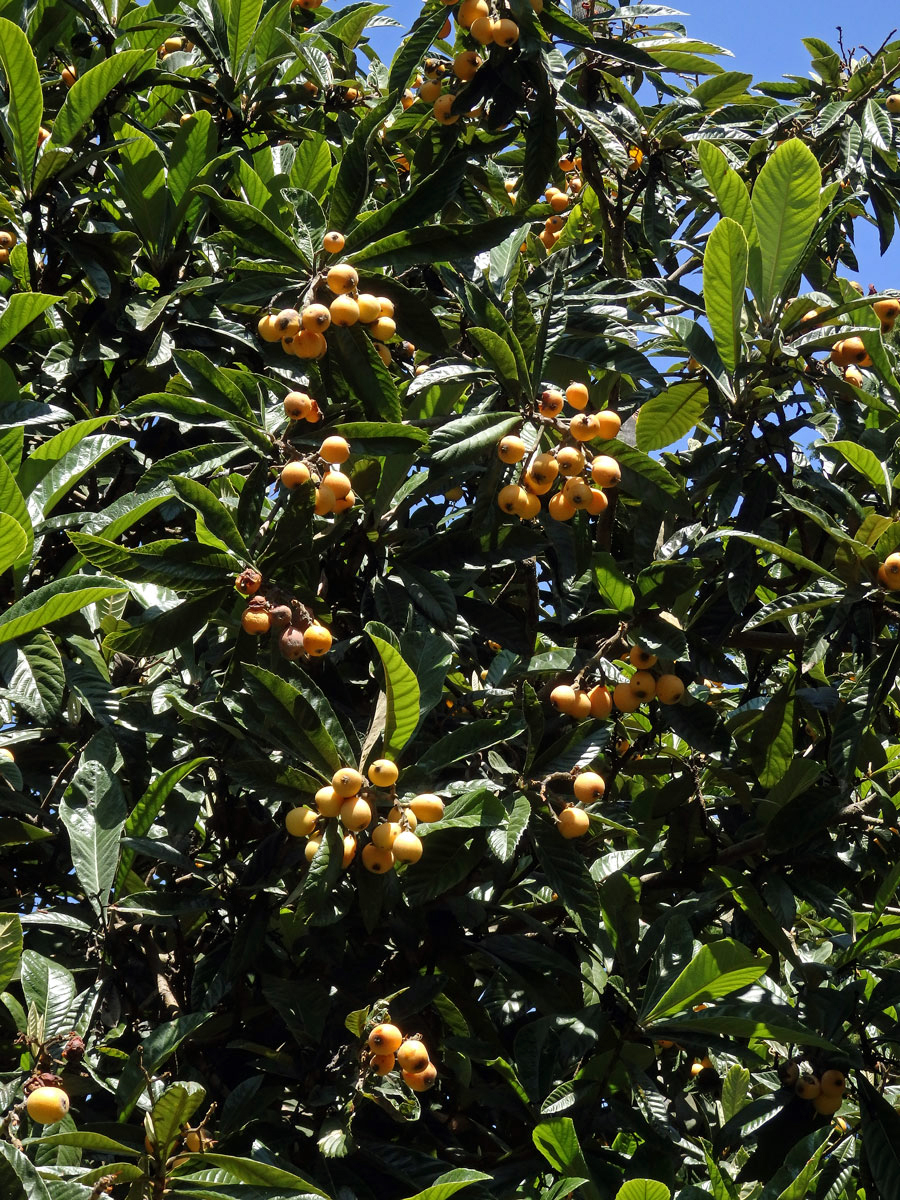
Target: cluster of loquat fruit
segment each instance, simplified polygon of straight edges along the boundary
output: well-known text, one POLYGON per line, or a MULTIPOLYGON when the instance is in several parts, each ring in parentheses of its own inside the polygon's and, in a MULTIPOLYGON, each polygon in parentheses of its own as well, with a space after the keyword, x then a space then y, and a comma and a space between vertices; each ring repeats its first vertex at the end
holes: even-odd
MULTIPOLYGON (((456 124, 464 114, 475 118, 481 115, 480 107, 465 114, 454 109, 458 93, 452 89, 473 79, 485 61, 476 50, 465 50, 456 55, 451 65, 431 58, 423 64, 425 79, 419 86, 419 96, 424 102, 432 104, 433 117, 439 124, 447 126, 456 124), (443 92, 443 81, 450 81, 451 73, 454 78, 449 91, 443 92)), ((508 50, 515 46, 520 36, 519 25, 513 17, 511 9, 504 8, 495 0, 490 4, 485 0, 462 0, 455 13, 458 26, 466 31, 473 41, 483 47, 495 46, 508 50)), ((531 0, 532 9, 539 15, 543 8, 543 0, 531 0)), ((449 37, 450 32, 449 23, 441 30, 441 37, 449 37)), ((450 6, 456 6, 458 0, 444 0, 450 6)))
POLYGON ((241 594, 251 598, 241 617, 241 625, 245 633, 256 636, 271 633, 278 636, 278 647, 282 656, 293 662, 302 657, 315 658, 323 657, 330 650, 333 638, 330 631, 314 619, 306 606, 295 600, 288 602, 280 597, 274 600, 258 594, 262 584, 262 575, 254 568, 246 568, 235 580, 235 588, 241 594))
POLYGON ((16 233, 11 230, 0 230, 0 265, 6 265, 9 261, 10 253, 17 243, 18 239, 16 233))
POLYGON ((395 787, 399 774, 396 764, 388 759, 377 759, 366 770, 370 787, 360 772, 351 767, 343 767, 334 774, 331 785, 319 789, 314 798, 314 807, 303 805, 293 808, 285 816, 285 828, 290 837, 308 837, 305 853, 308 862, 313 860, 322 841, 325 819, 337 818, 345 829, 343 867, 348 867, 355 857, 357 846, 356 835, 367 830, 377 815, 378 790, 388 792, 387 800, 392 806, 386 817, 373 828, 361 855, 364 868, 374 874, 387 874, 397 862, 415 863, 423 856, 423 843, 415 833, 418 822, 428 823, 440 820, 444 811, 443 801, 436 794, 424 793, 401 805, 396 798, 395 787))
MULTIPOLYGON (((559 161, 559 168, 567 175, 565 192, 550 183, 545 190, 544 197, 553 212, 545 220, 543 229, 539 235, 539 239, 546 249, 550 250, 559 239, 562 230, 566 223, 568 215, 567 211, 574 196, 581 192, 583 184, 579 173, 581 169, 581 155, 576 155, 572 158, 563 157, 559 161)), ((514 204, 516 196, 514 188, 510 190, 510 199, 514 204)), ((520 248, 523 252, 528 248, 524 242, 520 248)))
MULTIPOLYGON (((341 513, 353 507, 356 499, 349 476, 339 469, 350 457, 351 446, 343 437, 332 435, 323 440, 317 455, 294 458, 283 466, 280 476, 282 486, 290 492, 313 480, 315 487, 315 514, 322 516, 341 513)), ((309 406, 317 404, 305 393, 293 390, 285 398, 284 405, 287 415, 293 420, 308 419, 309 406)))
MULTIPOLYGON (((385 365, 390 365, 391 354, 383 344, 395 336, 394 307, 389 298, 358 292, 359 277, 355 269, 348 263, 334 265, 314 282, 310 292, 314 296, 322 292, 323 281, 333 298, 327 303, 314 299, 301 309, 289 308, 263 314, 258 323, 257 330, 262 340, 269 343, 280 343, 285 353, 304 359, 319 359, 328 351, 325 333, 331 326, 348 327, 359 323, 364 326, 376 343, 376 349, 385 365)), ((323 248, 328 254, 338 254, 343 250, 345 239, 341 233, 333 231, 324 235, 323 248)))
POLYGON ((406 1039, 397 1026, 383 1021, 371 1031, 366 1043, 369 1054, 368 1065, 378 1076, 385 1076, 398 1067, 404 1082, 415 1092, 424 1092, 433 1086, 437 1077, 437 1071, 429 1056, 427 1048, 418 1033, 406 1039))
POLYGON ((166 39, 157 49, 157 54, 160 59, 164 59, 169 54, 180 52, 191 52, 194 48, 193 44, 187 37, 175 35, 166 39))
POLYGON ((835 1114, 841 1106, 846 1089, 847 1081, 844 1072, 838 1069, 826 1069, 819 1076, 812 1070, 801 1071, 797 1063, 792 1061, 783 1065, 779 1072, 781 1080, 785 1087, 792 1088, 798 1097, 811 1102, 816 1112, 822 1115, 830 1116, 835 1114))
POLYGON ((573 791, 577 804, 567 804, 562 810, 557 818, 557 829, 565 839, 579 838, 588 832, 590 823, 589 815, 582 805, 589 805, 601 799, 605 792, 605 780, 597 772, 587 771, 578 773, 573 779, 573 791))
POLYGON ((615 685, 612 692, 603 682, 585 690, 578 686, 569 684, 557 684, 550 693, 550 702, 557 710, 578 720, 590 717, 599 720, 607 719, 615 708, 624 713, 634 713, 641 704, 656 699, 664 705, 677 705, 684 695, 685 687, 679 676, 668 672, 654 675, 652 669, 658 665, 658 657, 639 645, 632 645, 629 651, 629 663, 635 669, 630 678, 615 685))
MULTIPOLYGON (((861 338, 855 335, 835 343, 830 352, 830 361, 843 370, 844 379, 855 387, 863 386, 864 378, 858 369, 872 367, 872 361, 861 338)), ((872 306, 881 323, 882 334, 886 335, 891 332, 900 313, 900 300, 892 298, 874 301, 872 306)), ((813 323, 819 316, 818 310, 812 309, 801 318, 804 323, 813 323)))
POLYGON ((900 590, 900 552, 894 552, 887 557, 884 562, 879 565, 877 576, 879 584, 891 591, 900 590))
MULTIPOLYGON (((593 413, 582 412, 589 400, 588 387, 578 382, 569 385, 564 393, 554 388, 544 390, 537 408, 538 415, 562 434, 562 441, 551 449, 542 451, 540 434, 518 480, 500 488, 497 499, 501 510, 522 520, 535 518, 541 511, 540 496, 549 493, 560 476, 564 482, 548 502, 548 513, 554 520, 567 521, 580 509, 597 516, 607 508, 608 500, 602 489, 619 483, 621 474, 618 463, 609 455, 593 455, 585 443, 598 438, 610 440, 616 437, 621 425, 619 416, 608 409, 593 413), (559 419, 566 401, 579 414, 567 420, 559 419)), ((503 463, 513 465, 523 462, 528 451, 525 441, 517 435, 507 435, 497 444, 497 455, 503 463)))

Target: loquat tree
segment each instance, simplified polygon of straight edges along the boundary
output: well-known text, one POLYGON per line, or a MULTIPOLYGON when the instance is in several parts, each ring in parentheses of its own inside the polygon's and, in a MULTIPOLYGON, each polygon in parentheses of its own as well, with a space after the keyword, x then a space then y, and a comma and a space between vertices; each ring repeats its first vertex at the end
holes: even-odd
POLYGON ((329 9, 318 0, 8 0, 0 10, 0 724, 0 1191, 5 1200, 446 1200, 604 1200, 847 1200, 900 1197, 900 970, 900 648, 898 288, 857 278, 856 229, 873 223, 887 252, 900 214, 900 41, 858 53, 807 38, 811 72, 756 84, 661 5, 502 0, 429 1, 387 63, 368 37, 391 20, 376 2, 329 9))

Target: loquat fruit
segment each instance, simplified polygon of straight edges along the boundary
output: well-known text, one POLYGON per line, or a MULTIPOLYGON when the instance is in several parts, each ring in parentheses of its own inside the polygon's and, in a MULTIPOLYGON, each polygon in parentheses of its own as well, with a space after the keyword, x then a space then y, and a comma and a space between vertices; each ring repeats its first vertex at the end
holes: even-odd
POLYGON ((399 770, 395 763, 388 759, 377 759, 368 766, 367 774, 370 782, 376 786, 383 788, 389 788, 395 784, 399 775, 399 770))
POLYGON ((871 359, 860 337, 856 336, 845 339, 835 344, 832 348, 830 356, 832 362, 841 367, 852 365, 867 367, 871 366, 871 359))
MULTIPOLYGON (((327 351, 327 343, 323 335, 317 332, 302 328, 295 339, 294 352, 297 357, 309 359, 318 359, 327 351)), ((313 408, 307 416, 306 420, 314 420, 318 418, 312 416, 313 408)))
POLYGON ((577 707, 577 692, 572 686, 565 684, 555 685, 549 696, 551 706, 568 715, 573 715, 577 707))
POLYGON ((842 1071, 834 1069, 824 1071, 820 1078, 821 1095, 830 1098, 843 1096, 846 1086, 846 1077, 842 1071))
POLYGON ((260 572, 252 567, 246 567, 235 580, 235 588, 241 595, 254 596, 259 590, 262 583, 262 576, 260 572))
POLYGON ((330 489, 335 497, 335 501, 338 502, 344 499, 351 491, 352 486, 349 477, 339 470, 330 470, 323 475, 322 481, 322 485, 330 489))
POLYGON ((560 214, 566 211, 569 206, 569 200, 565 193, 558 191, 550 197, 549 203, 551 208, 556 214, 560 214))
POLYGON ((545 389, 542 394, 539 403, 539 410, 542 416, 549 418, 555 418, 562 410, 565 399, 563 394, 557 390, 553 389, 545 389))
POLYGON ((562 836, 567 839, 571 839, 583 836, 589 830, 590 820, 588 815, 583 809, 572 806, 568 806, 562 810, 558 818, 557 827, 562 836))
POLYGON ((560 214, 555 214, 545 220, 545 230, 555 233, 557 233, 566 225, 566 218, 560 214))
POLYGON ((315 303, 303 308, 301 315, 301 323, 303 328, 314 333, 324 333, 331 324, 331 314, 328 307, 322 304, 315 303))
POLYGON ((657 656, 648 651, 644 648, 637 644, 631 646, 629 652, 629 662, 635 667, 644 670, 651 668, 657 663, 657 656))
POLYGON ((346 869, 354 859, 357 848, 357 842, 355 837, 351 834, 346 834, 343 839, 342 869, 346 869))
POLYGON ((459 25, 468 29, 476 19, 489 17, 489 6, 486 0, 463 0, 457 12, 457 20, 459 25))
POLYGON ((526 444, 521 438, 514 435, 508 435, 499 442, 497 448, 497 454, 501 461, 507 464, 513 464, 522 460, 526 453, 526 444))
POLYGON ((508 48, 514 45, 519 40, 519 27, 514 21, 508 18, 503 18, 494 23, 493 34, 493 39, 494 43, 500 46, 508 48))
POLYGON ((473 78, 484 61, 476 51, 464 51, 456 56, 452 65, 453 72, 461 81, 466 82, 473 78))
POLYGON ((885 299, 887 300, 876 301, 873 305, 873 309, 881 322, 882 326, 882 332, 886 333, 890 332, 898 316, 900 316, 900 300, 894 299, 885 299))
POLYGON ((415 1092, 423 1092, 434 1086, 437 1076, 437 1071, 434 1065, 429 1062, 423 1070, 416 1072, 402 1070, 402 1077, 405 1083, 415 1092))
POLYGON ((310 409, 311 399, 306 393, 298 391, 291 391, 284 397, 284 410, 287 417, 292 420, 299 420, 305 418, 310 409))
POLYGON ((337 435, 331 435, 324 440, 319 450, 319 456, 326 462, 337 465, 345 463, 350 455, 350 445, 344 438, 337 435))
POLYGON ((581 442, 592 440, 599 435, 599 425, 595 414, 581 413, 570 420, 569 431, 572 437, 581 442))
POLYGON ((347 798, 342 805, 339 816, 340 821, 348 830, 355 831, 363 830, 370 824, 373 815, 371 807, 367 801, 355 795, 347 798))
POLYGON ((422 856, 424 846, 416 834, 410 831, 401 831, 394 840, 391 849, 396 860, 407 863, 416 863, 422 856))
POLYGON ((392 360, 391 351, 383 343, 376 343, 375 350, 383 364, 387 367, 391 366, 392 360))
MULTIPOLYGON (((370 1061, 371 1068, 380 1076, 384 1076, 394 1069, 396 1062, 394 1053, 384 1054, 373 1055, 370 1061)), ((366 847, 363 852, 363 861, 366 865, 366 851, 372 847, 366 847)), ((379 869, 376 873, 382 873, 379 869)))
POLYGON ((476 42, 484 45, 488 45, 494 41, 494 28, 495 24, 487 13, 479 16, 469 25, 469 32, 476 42))
POLYGON ((402 822, 401 818, 405 819, 406 825, 410 831, 414 831, 417 827, 418 821, 414 813, 407 807, 401 808, 395 804, 388 814, 387 821, 392 824, 396 823, 402 827, 402 822))
POLYGON ((337 794, 345 798, 356 797, 364 783, 363 776, 353 768, 344 767, 335 772, 332 778, 332 787, 337 794))
POLYGON ((322 657, 330 650, 332 643, 332 634, 325 626, 314 622, 303 633, 303 648, 308 657, 322 657))
POLYGON ((401 830, 399 823, 391 821, 386 821, 377 825, 371 835, 371 843, 375 846, 381 849, 391 849, 394 840, 401 830))
POLYGON ((268 632, 270 628, 270 619, 268 611, 263 607, 255 607, 251 606, 245 609, 241 617, 241 626, 246 633, 253 635, 260 635, 268 632))
POLYGON ((602 685, 597 685, 588 692, 588 696, 591 706, 591 716, 598 720, 605 720, 611 715, 613 702, 612 695, 607 687, 602 685))
POLYGON ((633 693, 642 703, 653 699, 656 693, 656 682, 654 677, 649 671, 643 670, 637 670, 629 681, 629 685, 633 693))
POLYGON ((599 487, 614 486, 621 481, 621 472, 618 464, 611 456, 599 455, 593 459, 591 467, 591 474, 594 481, 599 487))
POLYGON ((442 88, 440 81, 436 80, 430 80, 422 85, 419 91, 419 95, 422 100, 427 103, 432 104, 441 96, 442 88))
POLYGON ((62 69, 60 77, 66 88, 71 88, 77 80, 77 71, 74 65, 68 65, 62 69))
POLYGON ((587 505, 586 510, 590 515, 594 516, 598 515, 608 507, 608 499, 602 490, 595 488, 591 488, 591 497, 587 505))
POLYGON ((381 317, 393 317, 395 313, 394 304, 388 297, 377 297, 380 307, 381 317))
POLYGON ((311 833, 319 817, 319 813, 311 809, 306 804, 292 809, 285 816, 285 827, 288 834, 293 837, 304 837, 311 833))
POLYGON ((303 637, 301 631, 295 627, 291 625, 284 628, 279 638, 279 651, 283 657, 289 661, 296 661, 303 656, 303 637))
POLYGON ((345 295, 354 292, 358 285, 358 275, 355 269, 349 264, 340 264, 330 268, 326 277, 328 287, 336 295, 345 295))
POLYGON ((591 488, 581 477, 574 477, 566 480, 562 490, 562 496, 577 510, 586 509, 591 499, 591 488))
POLYGON ((574 162, 567 156, 563 156, 558 161, 559 168, 562 172, 566 173, 574 169, 574 162))
POLYGON ((325 786, 315 793, 314 802, 320 815, 327 817, 337 817, 345 798, 331 786, 325 786))
POLYGON ((627 682, 620 682, 615 686, 612 696, 615 707, 620 711, 628 713, 636 711, 640 704, 640 699, 631 688, 627 682))
POLYGON ((529 488, 539 494, 547 491, 559 474, 559 465, 554 455, 548 452, 542 452, 533 459, 526 473, 529 477, 528 484, 529 488))
POLYGON ((312 862, 313 859, 318 851, 321 844, 321 837, 311 837, 307 842, 304 853, 307 862, 312 862))
POLYGON ((29 1093, 26 1100, 26 1109, 30 1118, 37 1123, 45 1125, 54 1124, 64 1118, 69 1110, 69 1096, 60 1088, 52 1086, 37 1087, 29 1093))
POLYGON ((288 337, 295 337, 299 332, 301 328, 301 321, 299 312, 295 309, 289 308, 278 311, 274 318, 275 325, 279 331, 279 335, 282 339, 288 337))
POLYGON ((565 477, 572 477, 580 475, 585 465, 585 456, 579 447, 575 446, 561 447, 557 452, 556 459, 560 474, 565 477))
POLYGON ((502 511, 510 515, 517 515, 520 505, 527 499, 528 493, 518 484, 509 484, 501 488, 497 496, 497 502, 502 511))
POLYGON ((562 492, 558 492, 550 500, 548 506, 548 512, 551 518, 558 521, 566 521, 571 519, 575 515, 576 507, 568 497, 562 492))
POLYGON ((396 326, 394 321, 391 317, 385 316, 381 316, 368 326, 371 336, 379 342, 387 342, 396 334, 396 326))
POLYGON ((572 408, 581 411, 586 407, 589 399, 589 392, 587 386, 582 383, 577 382, 573 382, 566 388, 565 395, 567 401, 572 408))
POLYGON ((603 410, 595 414, 595 420, 598 431, 598 436, 605 440, 611 440, 617 436, 621 427, 621 419, 617 414, 609 410, 603 410))
POLYGON ((900 113, 900 95, 896 94, 888 95, 885 105, 888 111, 893 114, 900 113))
POLYGON ((430 1061, 426 1046, 419 1039, 404 1039, 395 1051, 398 1065, 403 1072, 418 1073, 426 1069, 430 1061))
POLYGON ((372 842, 364 847, 362 854, 362 861, 365 869, 374 874, 385 874, 394 868, 395 857, 390 847, 380 847, 372 842))
MULTIPOLYGON (((323 249, 330 254, 338 254, 343 250, 345 243, 345 238, 343 234, 337 231, 328 231, 323 238, 323 249)), ((348 89, 348 99, 355 99, 356 97, 349 97, 349 91, 354 89, 348 89)))
POLYGON ((357 323, 360 316, 358 304, 350 295, 340 295, 335 298, 329 307, 331 322, 334 326, 348 327, 357 323))
POLYGON ((314 510, 316 514, 322 516, 327 515, 333 512, 336 504, 336 498, 331 489, 320 485, 315 489, 314 500, 314 510))
POLYGON ((403 1043, 403 1036, 400 1030, 394 1025, 387 1023, 378 1024, 370 1033, 367 1042, 369 1048, 373 1053, 383 1055, 390 1054, 395 1055, 403 1043))
POLYGON ((515 514, 522 520, 531 520, 539 514, 541 507, 539 496, 531 492, 524 489, 524 498, 520 498, 519 502, 515 509, 515 514))
POLYGON ((576 775, 573 781, 573 791, 576 799, 583 803, 588 804, 601 799, 605 792, 605 782, 602 776, 595 772, 588 771, 576 775))
POLYGON ((453 111, 453 106, 457 97, 453 93, 448 93, 439 97, 434 103, 432 108, 433 114, 438 123, 445 126, 454 125, 460 118, 460 113, 453 111))
POLYGON ((277 326, 274 314, 266 314, 259 320, 257 328, 260 338, 266 342, 273 343, 281 340, 281 333, 277 326))
POLYGON ((333 512, 337 514, 343 513, 353 507, 356 501, 356 497, 352 489, 344 496, 336 499, 333 512))
POLYGON ((855 387, 862 387, 864 384, 864 378, 860 371, 855 366, 848 366, 844 371, 844 380, 849 384, 855 387))
POLYGON ((357 296, 356 304, 357 302, 359 313, 359 320, 365 324, 370 324, 376 321, 382 315, 381 310, 381 304, 379 298, 369 293, 362 293, 357 296))
POLYGON ((808 1073, 803 1073, 799 1077, 794 1087, 794 1091, 801 1099, 810 1100, 814 1100, 821 1094, 821 1086, 820 1081, 815 1075, 808 1073))
POLYGON ((819 1114, 829 1116, 834 1115, 842 1105, 843 1099, 842 1095, 829 1095, 821 1094, 812 1100, 814 1110, 819 1114))
POLYGON ((290 607, 286 605, 277 605, 269 610, 270 622, 270 629, 273 631, 279 631, 284 629, 291 624, 292 618, 292 611, 290 607))
POLYGON ((678 676, 673 674, 662 674, 656 682, 656 697, 662 704, 671 705, 679 703, 685 692, 684 684, 678 676))
POLYGON ((444 816, 444 802, 439 796, 429 793, 424 793, 415 796, 409 803, 409 808, 415 815, 422 824, 437 822, 444 816))

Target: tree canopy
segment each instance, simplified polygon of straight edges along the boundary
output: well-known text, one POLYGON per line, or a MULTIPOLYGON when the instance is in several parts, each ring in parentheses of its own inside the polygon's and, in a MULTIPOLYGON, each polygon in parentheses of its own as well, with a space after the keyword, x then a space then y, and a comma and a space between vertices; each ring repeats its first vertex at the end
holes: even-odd
POLYGON ((0 1184, 4 1200, 306 1200, 563 1200, 780 1200, 900 1198, 898 694, 900 588, 898 279, 859 280, 853 240, 867 222, 889 250, 900 214, 899 41, 862 51, 807 38, 795 76, 757 83, 662 5, 466 0, 457 8, 429 0, 386 62, 368 39, 393 21, 383 4, 318 5, 312 0, 6 0, 0 7, 0 847, 0 1184))

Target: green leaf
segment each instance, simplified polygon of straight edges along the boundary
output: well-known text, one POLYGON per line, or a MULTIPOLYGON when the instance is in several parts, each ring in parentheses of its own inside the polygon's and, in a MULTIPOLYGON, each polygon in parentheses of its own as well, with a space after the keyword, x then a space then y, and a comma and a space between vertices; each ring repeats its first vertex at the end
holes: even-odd
POLYGON ((467 333, 478 349, 482 358, 495 373, 505 389, 515 399, 520 395, 521 387, 515 355, 507 343, 500 335, 489 329, 475 326, 468 329, 467 333))
POLYGON ((833 1043, 802 1024, 791 1009, 784 1006, 766 1003, 743 1003, 726 1001, 700 1012, 686 1012, 654 1023, 654 1036, 664 1030, 676 1034, 681 1033, 689 1037, 703 1037, 712 1034, 745 1039, 764 1038, 777 1041, 817 1047, 839 1053, 833 1043))
POLYGON ((428 261, 433 263, 471 261, 478 254, 490 250, 522 224, 522 214, 508 217, 494 218, 474 226, 433 225, 393 234, 368 245, 348 258, 357 267, 364 265, 377 265, 398 270, 428 261))
POLYGON ((629 609, 634 605, 635 594, 629 580, 618 567, 612 555, 607 552, 600 552, 595 556, 594 577, 598 591, 607 599, 611 606, 619 611, 629 609))
POLYGON ((592 1200, 600 1200, 600 1192, 591 1180, 591 1172, 586 1163, 572 1118, 557 1116, 541 1122, 533 1128, 532 1137, 534 1144, 543 1156, 560 1175, 584 1178, 588 1181, 580 1190, 592 1200))
POLYGON ((705 247, 703 265, 703 287, 707 315, 720 357, 727 370, 733 373, 741 356, 741 324, 747 277, 749 249, 746 237, 740 225, 729 218, 722 218, 712 231, 705 247))
POLYGON ((207 529, 227 548, 240 558, 247 560, 249 552, 238 530, 231 512, 209 489, 197 481, 184 476, 173 476, 171 482, 176 494, 202 517, 207 529))
POLYGON ((758 297, 762 288, 762 263, 758 232, 750 195, 746 185, 734 169, 730 167, 723 151, 711 142, 701 142, 698 146, 698 156, 701 167, 724 217, 734 220, 741 226, 748 244, 748 280, 752 293, 758 297))
POLYGON ((406 1198, 406 1200, 447 1200, 461 1190, 477 1182, 489 1181, 492 1177, 479 1171, 461 1168, 443 1173, 434 1184, 412 1196, 406 1198))
MULTIPOLYGON (((0 17, 0 64, 6 77, 9 100, 5 115, 6 123, 12 136, 13 155, 21 186, 26 195, 30 194, 33 168, 37 151, 39 131, 43 114, 43 97, 38 65, 25 32, 16 23, 0 17)), ((2 322, 0 322, 0 345, 5 344, 2 340, 2 322)))
POLYGON ((108 579, 103 576, 73 575, 42 586, 11 606, 0 617, 0 643, 21 637, 106 598, 124 593, 127 589, 120 581, 108 579))
POLYGON ((866 479, 887 505, 891 504, 892 492, 890 478, 885 464, 868 448, 852 441, 835 441, 821 447, 823 453, 835 451, 842 456, 849 465, 866 479))
POLYGON ((395 647, 372 632, 374 625, 370 622, 365 628, 379 655, 384 669, 386 703, 387 709, 382 753, 388 757, 395 757, 412 736, 419 723, 420 691, 416 676, 395 647))
POLYGON ((862 1151, 874 1185, 880 1200, 898 1200, 900 1196, 900 1116, 892 1104, 879 1094, 864 1075, 860 1072, 856 1074, 860 1106, 862 1151))
POLYGON ((73 866, 87 898, 98 913, 105 908, 115 876, 121 838, 127 816, 127 809, 122 788, 114 771, 115 750, 106 737, 102 734, 95 737, 86 749, 79 766, 60 803, 59 815, 69 834, 73 866))
POLYGON ((597 886, 590 874, 584 859, 572 843, 561 837, 558 831, 546 820, 533 817, 531 823, 538 859, 549 886, 559 897, 564 906, 587 936, 596 938, 600 917, 600 904, 597 886))
POLYGON ((0 575, 21 558, 27 549, 28 539, 25 531, 15 518, 4 512, 0 512, 0 575))
MULTIPOLYGON (((125 835, 129 837, 145 837, 171 794, 180 781, 199 767, 211 761, 208 757, 198 757, 185 762, 177 764, 157 776, 149 786, 128 816, 125 825, 125 835)), ((134 860, 134 851, 124 847, 116 874, 115 887, 117 891, 121 888, 134 860)))
POLYGON ((239 67, 256 29, 262 6, 262 0, 229 0, 228 10, 227 33, 230 73, 233 79, 239 80, 239 67))
MULTIPOLYGON (((123 49, 79 75, 67 94, 54 122, 50 141, 45 149, 70 145, 91 119, 98 108, 109 98, 112 91, 124 82, 129 82, 156 63, 156 50, 134 49, 123 49)), ((61 167, 67 160, 63 159, 59 161, 61 167)))
POLYGON ((738 1063, 734 1063, 729 1069, 722 1083, 722 1103, 724 1119, 729 1122, 747 1102, 749 1092, 750 1072, 738 1063))
POLYGON ((763 787, 772 788, 784 777, 793 757, 794 749, 794 680, 793 676, 768 701, 761 717, 753 727, 751 746, 760 782, 763 787))
POLYGON ((0 318, 0 350, 4 347, 34 320, 49 308, 64 298, 60 296, 32 293, 16 293, 11 297, 0 318))
POLYGON ((21 981, 26 1004, 33 1005, 43 1019, 43 1037, 48 1037, 60 1031, 67 1017, 76 993, 75 981, 71 973, 63 966, 31 950, 24 950, 21 960, 21 981))
POLYGON ((432 460, 443 467, 456 466, 473 459, 492 447, 507 433, 521 425, 522 419, 520 415, 482 413, 464 417, 448 422, 432 434, 428 444, 428 453, 432 460))
POLYGON ((818 578, 826 578, 836 583, 842 583, 836 575, 809 559, 788 547, 782 545, 762 536, 735 530, 720 530, 705 536, 710 539, 725 536, 738 538, 799 568, 808 571, 818 578))
POLYGON ((625 1183, 617 1192, 615 1200, 670 1200, 671 1194, 670 1189, 660 1182, 648 1179, 632 1179, 625 1183))
POLYGON ((638 411, 636 430, 637 447, 643 451, 662 449, 678 441, 694 428, 708 406, 709 396, 706 383, 698 381, 687 381, 673 385, 659 395, 643 403, 638 411))
POLYGON ((104 1135, 86 1131, 71 1131, 26 1139, 24 1144, 28 1145, 57 1146, 71 1146, 103 1153, 121 1154, 130 1157, 137 1157, 140 1152, 135 1149, 104 1135))
POLYGON ((0 918, 0 992, 4 991, 11 980, 17 972, 22 955, 22 930, 20 918, 15 914, 1 913, 0 918))
POLYGON ((154 1104, 152 1110, 152 1120, 155 1140, 163 1158, 167 1157, 179 1135, 182 1128, 190 1119, 205 1099, 206 1091, 198 1082, 179 1082, 168 1087, 154 1104))
POLYGON ((234 234, 245 253, 251 253, 289 264, 300 265, 308 270, 311 265, 296 242, 259 209, 250 204, 224 198, 212 186, 201 184, 194 187, 193 192, 206 198, 226 228, 234 234))
MULTIPOLYGON (((4 1141, 0 1141, 0 1183, 4 1200, 51 1200, 50 1194, 35 1165, 18 1149, 4 1141)), ((0 43, 4 35, 0 27, 0 43)))
POLYGON ((355 224, 368 191, 369 177, 369 154, 370 146, 386 118, 390 115, 398 101, 397 93, 392 91, 376 107, 368 111, 363 119, 357 125, 349 144, 343 152, 331 193, 328 221, 330 229, 350 230, 355 224))
POLYGON ((166 1062, 182 1043, 211 1018, 212 1014, 208 1012, 196 1012, 177 1017, 172 1021, 160 1024, 142 1040, 142 1047, 131 1054, 120 1075, 116 1090, 116 1094, 123 1121, 130 1115, 139 1097, 146 1087, 146 1073, 153 1073, 166 1062))
POLYGON ((66 684, 65 673, 60 654, 53 640, 45 630, 39 630, 30 638, 19 643, 16 667, 9 681, 9 687, 3 691, 17 704, 21 706, 34 720, 45 726, 52 725, 61 714, 66 684))
POLYGON ((296 1174, 260 1160, 229 1156, 220 1154, 204 1153, 202 1157, 203 1161, 240 1183, 253 1184, 271 1188, 285 1188, 330 1199, 329 1195, 311 1182, 296 1174))
POLYGON ((757 299, 764 313, 770 314, 783 289, 797 271, 820 212, 821 169, 813 154, 801 140, 793 138, 780 145, 766 161, 756 181, 751 200, 759 238, 762 269, 762 290, 757 299))
POLYGON ((641 1016, 644 1023, 657 1022, 684 1011, 701 1002, 719 998, 750 986, 766 972, 771 961, 769 955, 756 956, 747 948, 731 939, 721 939, 704 945, 650 1011, 641 1016))
POLYGON ((446 12, 439 6, 430 11, 424 11, 413 23, 408 34, 402 41, 395 54, 391 63, 387 88, 389 92, 400 94, 406 89, 418 70, 424 54, 433 44, 446 18, 446 12))
POLYGON ((10 467, 4 458, 0 455, 0 512, 14 518, 26 534, 26 546, 22 556, 24 562, 31 558, 34 540, 32 523, 24 497, 10 467))

